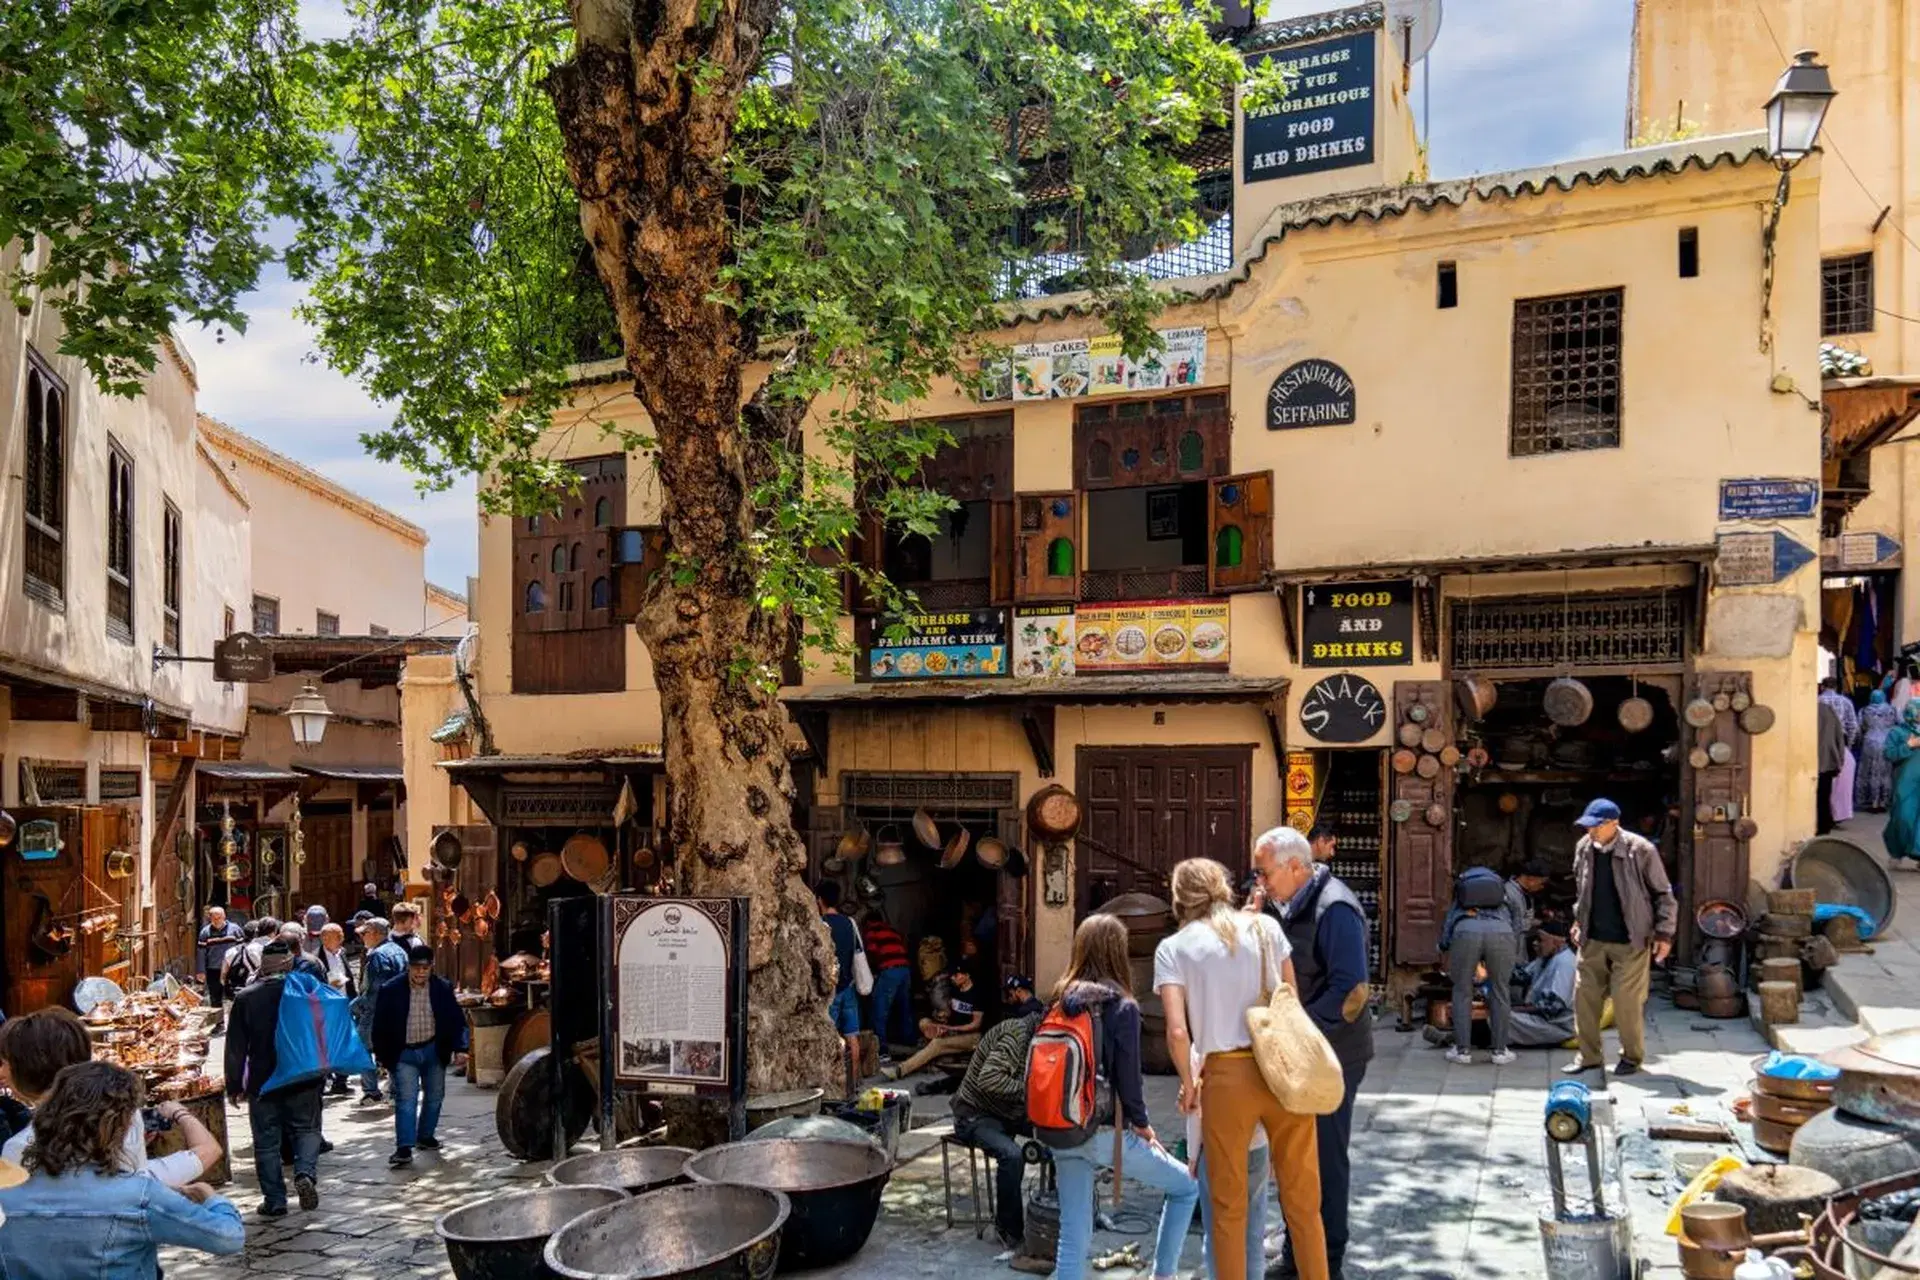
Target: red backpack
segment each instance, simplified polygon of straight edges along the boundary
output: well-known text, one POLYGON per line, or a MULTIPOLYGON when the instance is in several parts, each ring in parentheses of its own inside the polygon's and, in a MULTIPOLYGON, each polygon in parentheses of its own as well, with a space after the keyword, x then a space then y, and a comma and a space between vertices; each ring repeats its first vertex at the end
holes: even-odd
POLYGON ((1102 1016, 1097 1005, 1069 1014, 1061 1002, 1054 1002, 1036 1029, 1029 1046, 1027 1069, 1027 1116, 1036 1139, 1058 1150, 1077 1147, 1087 1142, 1101 1125, 1112 1122, 1114 1109, 1111 1087, 1108 1078, 1102 1016))

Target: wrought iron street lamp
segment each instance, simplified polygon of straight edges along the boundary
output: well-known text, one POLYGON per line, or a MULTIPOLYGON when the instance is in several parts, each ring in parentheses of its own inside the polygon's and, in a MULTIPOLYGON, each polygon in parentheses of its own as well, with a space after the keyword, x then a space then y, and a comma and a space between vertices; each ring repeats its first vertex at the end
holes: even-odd
POLYGON ((1826 114, 1836 93, 1826 66, 1818 61, 1816 51, 1799 51, 1777 81, 1774 92, 1766 105, 1769 155, 1784 169, 1796 164, 1814 149, 1826 114))
POLYGON ((296 745, 304 749, 311 749, 321 744, 327 723, 334 715, 312 682, 308 680, 300 693, 291 700, 286 712, 296 745))

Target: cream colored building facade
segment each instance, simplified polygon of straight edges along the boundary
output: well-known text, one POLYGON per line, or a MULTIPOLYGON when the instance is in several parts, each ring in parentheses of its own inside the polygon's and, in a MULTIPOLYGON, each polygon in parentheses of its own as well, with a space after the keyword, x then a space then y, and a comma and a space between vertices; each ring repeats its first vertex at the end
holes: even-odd
MULTIPOLYGON (((959 443, 929 464, 928 479, 964 506, 926 546, 870 531, 858 553, 916 589, 927 612, 908 646, 889 645, 873 618, 850 617, 855 669, 819 661, 788 682, 812 867, 951 958, 967 938, 1045 986, 1062 968, 1076 919, 1122 892, 1159 893, 1173 861, 1204 852, 1244 874, 1251 837, 1286 820, 1338 828, 1337 866, 1375 917, 1375 978, 1429 962, 1455 866, 1568 859, 1572 816, 1594 795, 1612 795, 1661 842, 1690 900, 1743 895, 1812 830, 1818 519, 1722 517, 1730 480, 1820 477, 1818 283, 1824 166, 1804 163, 1771 245, 1778 272, 1768 300, 1760 218, 1777 182, 1760 136, 1744 132, 1456 182, 1421 182, 1404 83, 1373 4, 1249 32, 1243 48, 1295 61, 1316 79, 1278 126, 1238 120, 1214 170, 1231 185, 1230 251, 1167 285, 1165 372, 1117 364, 1073 294, 1032 301, 999 336, 1024 364, 997 403, 946 392, 909 412, 950 419, 959 443), (1003 837, 1026 875, 992 871, 967 852, 950 868, 910 834, 917 810, 937 822, 941 842, 1003 837), (1050 843, 1027 823, 1027 805, 1052 785, 1072 792, 1083 814, 1076 834, 1050 843), (846 831, 904 846, 900 864, 842 866, 833 856, 846 831), (1554 727, 1547 703, 1590 694, 1584 723, 1554 727), (1688 701, 1718 699, 1705 737, 1678 720, 1688 701), (1766 732, 1741 731, 1735 710, 1753 702, 1775 713, 1766 732), (1710 739, 1732 754, 1695 768, 1710 739)), ((430 770, 454 775, 493 821, 499 892, 538 907, 521 867, 586 826, 635 867, 655 865, 657 794, 616 825, 612 799, 656 770, 661 721, 644 651, 623 619, 623 568, 655 564, 658 503, 647 464, 565 417, 549 442, 582 469, 581 494, 555 520, 483 519, 471 678, 495 755, 464 739, 408 749, 409 793, 419 800, 430 770)), ((615 367, 586 371, 579 395, 606 413, 640 416, 615 367)), ((422 671, 421 698, 459 714, 451 671, 422 671)), ((450 809, 415 826, 462 825, 450 809)))

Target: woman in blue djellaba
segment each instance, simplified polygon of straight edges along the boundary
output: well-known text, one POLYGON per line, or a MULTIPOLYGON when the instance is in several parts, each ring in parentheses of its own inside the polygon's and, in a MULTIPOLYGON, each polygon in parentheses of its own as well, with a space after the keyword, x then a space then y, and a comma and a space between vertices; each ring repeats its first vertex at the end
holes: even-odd
POLYGON ((1895 859, 1920 859, 1920 698, 1908 703, 1901 723, 1886 732, 1885 757, 1894 770, 1893 790, 1883 837, 1888 854, 1895 859))

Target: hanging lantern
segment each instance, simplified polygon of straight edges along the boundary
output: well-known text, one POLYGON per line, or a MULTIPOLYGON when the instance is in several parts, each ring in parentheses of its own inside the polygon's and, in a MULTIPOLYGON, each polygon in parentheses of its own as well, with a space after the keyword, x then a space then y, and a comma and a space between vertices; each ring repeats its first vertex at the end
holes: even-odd
POLYGON ((312 682, 308 680, 300 693, 291 700, 286 712, 295 743, 303 749, 311 749, 320 745, 323 739, 327 722, 334 715, 312 682))

